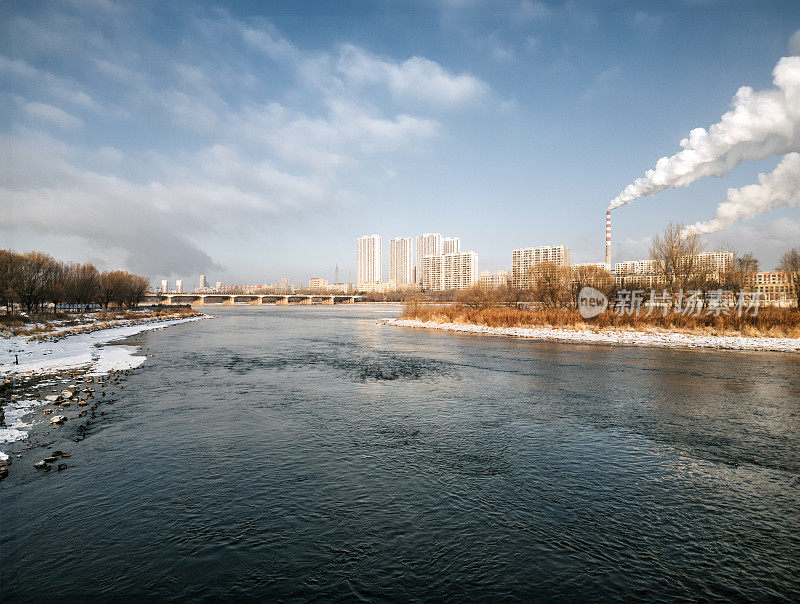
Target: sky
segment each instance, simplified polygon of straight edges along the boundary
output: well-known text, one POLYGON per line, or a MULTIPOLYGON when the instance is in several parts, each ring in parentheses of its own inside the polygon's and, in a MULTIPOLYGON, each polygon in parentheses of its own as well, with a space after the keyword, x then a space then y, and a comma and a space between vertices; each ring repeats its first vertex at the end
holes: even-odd
MULTIPOLYGON (((306 283, 311 276, 354 278, 356 237, 376 233, 384 238, 384 276, 388 275, 388 239, 431 232, 461 237, 462 249, 478 252, 480 269, 510 269, 512 248, 563 243, 571 249, 572 262, 603 261, 606 210, 610 200, 663 157, 675 154, 692 129, 717 123, 740 87, 769 88, 779 58, 800 52, 800 5, 797 1, 547 2, 528 0, 181 2, 90 0, 33 1, 6 0, 0 4, 0 248, 46 251, 63 260, 93 262, 102 269, 125 268, 157 280, 168 278, 195 285, 201 272, 213 283, 270 283, 283 276, 306 283)), ((647 258, 650 239, 672 221, 690 224, 711 219, 728 190, 758 182, 758 175, 776 169, 780 156, 739 163, 730 173, 646 197, 613 212, 614 261, 647 258)), ((710 248, 755 253, 764 270, 774 267, 785 250, 800 244, 800 209, 783 206, 705 236, 710 248)))

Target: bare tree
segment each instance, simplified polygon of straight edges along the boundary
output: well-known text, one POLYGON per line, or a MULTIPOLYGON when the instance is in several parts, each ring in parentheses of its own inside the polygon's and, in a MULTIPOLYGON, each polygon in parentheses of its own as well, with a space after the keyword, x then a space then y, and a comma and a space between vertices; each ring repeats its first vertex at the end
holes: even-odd
POLYGON ((800 248, 794 248, 787 251, 782 257, 778 269, 788 274, 790 281, 790 289, 793 291, 797 308, 800 312, 800 248))
POLYGON ((533 266, 529 271, 529 275, 532 285, 532 297, 535 302, 545 308, 563 308, 570 305, 571 297, 569 288, 570 274, 570 267, 563 267, 551 262, 544 262, 533 266))
POLYGON ((476 284, 466 289, 460 290, 456 294, 456 301, 465 306, 481 310, 493 307, 497 304, 497 292, 492 289, 485 289, 476 284))
POLYGON ((705 245, 697 233, 687 230, 683 224, 670 223, 666 228, 663 233, 654 237, 650 249, 650 256, 654 263, 656 272, 663 280, 675 303, 675 295, 681 290, 685 291, 703 280, 703 271, 699 256, 705 249, 705 245))
POLYGON ((570 290, 573 307, 578 308, 578 299, 580 291, 585 287, 592 287, 609 297, 614 287, 615 283, 613 275, 609 272, 599 267, 593 266, 580 266, 578 267, 571 267, 571 275, 570 290))

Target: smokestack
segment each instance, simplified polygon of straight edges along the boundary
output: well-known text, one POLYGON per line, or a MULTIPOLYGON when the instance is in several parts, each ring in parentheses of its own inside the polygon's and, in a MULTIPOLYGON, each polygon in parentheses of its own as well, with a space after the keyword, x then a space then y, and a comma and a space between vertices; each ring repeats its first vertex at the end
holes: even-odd
POLYGON ((611 269, 611 214, 610 210, 606 212, 606 244, 605 259, 606 269, 609 270, 611 269))

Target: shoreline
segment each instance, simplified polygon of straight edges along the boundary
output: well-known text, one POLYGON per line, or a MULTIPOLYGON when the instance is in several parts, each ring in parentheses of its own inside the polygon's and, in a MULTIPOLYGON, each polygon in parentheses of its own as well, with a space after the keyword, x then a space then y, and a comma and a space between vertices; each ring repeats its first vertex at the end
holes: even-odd
POLYGON ((591 343, 617 345, 678 348, 698 348, 724 350, 763 351, 798 353, 800 349, 800 338, 749 337, 745 336, 714 336, 684 333, 652 328, 647 330, 608 330, 572 329, 548 327, 491 327, 483 325, 447 323, 397 318, 381 318, 382 324, 399 327, 428 329, 477 335, 502 336, 544 341, 553 341, 575 343, 591 343))
MULTIPOLYGON (((78 411, 86 402, 71 405, 79 399, 72 398, 73 394, 87 401, 86 393, 93 389, 83 390, 78 386, 101 382, 105 376, 114 376, 130 372, 145 362, 148 356, 136 346, 115 343, 140 333, 210 318, 212 315, 200 314, 195 316, 181 317, 177 315, 118 321, 107 327, 60 336, 57 329, 50 333, 57 339, 43 339, 32 336, 13 336, 0 338, 3 349, 0 353, 0 394, 0 481, 7 476, 11 456, 19 458, 22 450, 44 446, 43 442, 30 442, 31 431, 38 427, 45 427, 44 433, 55 438, 58 431, 52 424, 53 412, 57 410, 64 414, 64 421, 85 415, 87 411, 78 411), (76 391, 65 397, 62 388, 68 385, 76 391), (21 359, 19 365, 13 364, 15 354, 21 359)), ((94 418, 94 410, 106 398, 98 396, 90 409, 94 418)))

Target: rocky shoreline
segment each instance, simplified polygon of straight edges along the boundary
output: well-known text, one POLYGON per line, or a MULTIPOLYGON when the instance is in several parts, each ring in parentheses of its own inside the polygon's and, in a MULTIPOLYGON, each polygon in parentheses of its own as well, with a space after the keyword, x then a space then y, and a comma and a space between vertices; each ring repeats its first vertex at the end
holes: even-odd
POLYGON ((384 318, 381 323, 392 326, 431 329, 460 333, 512 337, 528 339, 582 343, 597 343, 613 345, 702 348, 730 350, 800 352, 800 338, 780 338, 690 334, 659 329, 635 330, 611 330, 571 329, 547 327, 491 327, 480 325, 430 322, 408 319, 384 318))
POLYGON ((73 456, 67 449, 90 435, 93 425, 108 413, 100 408, 114 404, 124 378, 132 373, 150 355, 132 346, 107 344, 147 331, 207 318, 207 314, 183 318, 171 317, 149 318, 139 321, 130 321, 104 329, 82 331, 65 337, 46 339, 15 336, 0 339, 1 352, 0 379, 0 480, 6 479, 15 461, 24 464, 30 454, 25 451, 43 448, 48 450, 45 455, 37 456, 33 467, 38 471, 47 472, 55 468, 58 473, 69 468, 65 459, 73 456), (62 448, 50 450, 55 445, 62 448))

